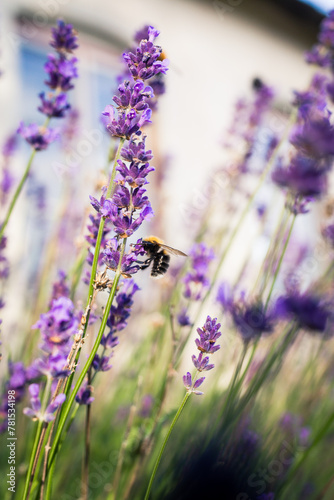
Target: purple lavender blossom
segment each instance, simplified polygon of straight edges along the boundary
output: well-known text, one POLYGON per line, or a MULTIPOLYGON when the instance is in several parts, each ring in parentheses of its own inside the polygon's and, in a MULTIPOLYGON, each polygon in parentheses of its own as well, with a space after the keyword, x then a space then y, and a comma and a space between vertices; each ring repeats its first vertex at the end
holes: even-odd
MULTIPOLYGON (((123 276, 128 277, 137 272, 140 267, 137 263, 138 257, 143 253, 141 249, 138 245, 133 245, 130 252, 123 256, 122 261, 121 272, 123 276)), ((103 261, 110 270, 116 271, 118 264, 119 264, 120 254, 119 244, 116 238, 114 238, 108 241, 107 246, 103 251, 103 261)))
POLYGON ((319 197, 325 193, 327 188, 327 177, 328 169, 319 168, 319 162, 315 159, 304 157, 297 155, 291 161, 288 167, 278 166, 272 174, 272 179, 275 183, 284 188, 288 188, 294 195, 296 197, 319 197))
POLYGON ((320 332, 325 333, 328 329, 329 324, 332 319, 332 315, 328 305, 317 296, 306 293, 302 295, 295 294, 295 295, 279 297, 276 303, 276 314, 283 319, 295 319, 297 322, 300 328, 305 329, 311 332, 320 332))
POLYGON ((36 124, 25 126, 23 122, 21 122, 17 132, 37 151, 45 150, 49 145, 51 143, 58 139, 59 135, 58 131, 50 128, 41 127, 36 124))
POLYGON ((41 100, 41 104, 37 109, 44 114, 49 117, 60 118, 64 117, 67 110, 71 107, 67 100, 67 95, 64 93, 59 94, 56 96, 51 95, 49 99, 45 97, 45 92, 40 92, 39 96, 41 100))
POLYGON ((290 139, 291 142, 302 154, 315 160, 327 160, 332 161, 334 153, 334 127, 331 123, 329 117, 325 114, 313 108, 308 114, 306 118, 301 125, 297 125, 294 129, 290 139))
POLYGON ((194 246, 189 253, 191 265, 191 269, 183 279, 185 286, 184 296, 189 299, 194 300, 201 300, 203 296, 210 284, 208 277, 207 278, 210 263, 214 258, 214 254, 213 250, 205 245, 205 243, 194 244, 194 246))
POLYGON ((64 355, 66 360, 72 341, 72 337, 77 331, 77 319, 74 313, 74 306, 71 300, 66 297, 60 297, 60 298, 53 300, 50 310, 46 313, 41 315, 40 318, 32 328, 39 328, 42 339, 41 349, 47 353, 57 354, 59 353, 64 355))
POLYGON ((148 39, 143 39, 140 41, 135 53, 130 51, 123 54, 123 59, 127 64, 131 74, 134 79, 148 80, 154 76, 161 73, 165 74, 168 69, 168 61, 164 60, 160 61, 162 51, 161 47, 154 45, 155 38, 159 35, 159 31, 154 29, 151 25, 148 28, 148 39))
POLYGON ((14 363, 10 361, 8 363, 8 379, 5 384, 3 393, 1 398, 0 409, 0 434, 7 431, 8 410, 9 406, 8 405, 9 401, 8 396, 13 393, 8 391, 13 391, 15 399, 16 404, 20 402, 23 398, 25 391, 25 386, 27 381, 27 377, 26 370, 22 362, 14 363))
POLYGON ((92 395, 92 386, 89 386, 86 381, 81 387, 78 392, 75 398, 76 402, 81 405, 89 405, 93 402, 95 398, 92 395))
MULTIPOLYGON (((44 91, 40 93, 41 104, 37 109, 50 118, 62 118, 70 107, 65 93, 73 88, 72 79, 78 77, 77 66, 77 59, 74 57, 68 60, 68 54, 78 47, 76 33, 70 24, 66 25, 62 20, 57 21, 57 27, 52 29, 52 38, 50 45, 56 50, 56 54, 49 54, 44 68, 49 77, 44 83, 54 91, 46 96, 44 91)), ((58 138, 58 133, 51 129, 40 127, 36 124, 31 124, 25 127, 22 122, 17 131, 36 151, 44 150, 53 142, 58 138)))
POLYGON ((49 46, 53 47, 56 51, 63 53, 70 53, 78 47, 77 38, 77 32, 73 28, 72 24, 67 24, 62 20, 58 19, 57 22, 57 28, 53 27, 51 31, 52 31, 52 39, 49 46))
MULTIPOLYGON (((192 361, 198 373, 204 371, 208 371, 214 368, 214 364, 209 364, 209 356, 204 356, 204 354, 212 355, 220 349, 220 346, 215 344, 218 339, 221 335, 220 329, 221 325, 217 322, 217 318, 213 319, 208 315, 206 321, 202 328, 197 328, 197 332, 199 336, 195 341, 197 348, 200 352, 198 356, 194 355, 192 357, 192 361)), ((193 382, 190 372, 188 372, 183 378, 183 382, 188 392, 193 392, 197 395, 201 395, 204 394, 196 389, 203 383, 206 377, 202 377, 193 382)))
POLYGON ((46 422, 50 422, 54 420, 57 409, 62 405, 66 398, 65 394, 60 394, 55 397, 54 401, 49 404, 46 409, 44 413, 41 413, 41 403, 39 395, 40 389, 39 384, 31 384, 29 387, 29 391, 31 398, 31 408, 27 407, 23 409, 23 413, 34 420, 38 420, 46 422))
POLYGON ((51 307, 53 301, 62 297, 69 297, 70 291, 67 282, 67 278, 66 274, 63 270, 59 270, 58 273, 58 281, 53 282, 51 301, 50 299, 49 307, 51 307))
POLYGON ((229 314, 235 327, 245 343, 256 340, 263 334, 267 335, 273 333, 276 317, 276 310, 266 310, 263 304, 257 300, 246 302, 244 294, 241 295, 238 301, 234 299, 231 291, 227 285, 224 284, 220 286, 217 297, 217 301, 221 304, 222 308, 229 314))
POLYGON ((195 380, 195 382, 193 382, 190 372, 187 372, 187 374, 183 376, 183 383, 187 390, 187 392, 191 392, 197 395, 203 395, 204 393, 200 391, 197 390, 204 381, 206 377, 202 377, 199 379, 195 380))
POLYGON ((119 108, 118 113, 113 106, 107 105, 102 115, 108 119, 105 123, 106 129, 110 132, 112 136, 130 139, 131 136, 135 134, 140 135, 140 129, 146 124, 151 122, 150 118, 152 113, 151 109, 146 109, 141 113, 137 113, 133 108, 128 111, 119 108))
POLYGON ((331 10, 328 15, 322 22, 320 27, 320 31, 318 37, 318 44, 313 47, 310 51, 306 53, 306 61, 311 64, 315 64, 321 67, 329 67, 333 72, 334 48, 333 23, 334 21, 334 10, 331 10))
MULTIPOLYGON (((139 289, 138 285, 132 280, 125 280, 121 289, 116 298, 116 304, 111 307, 107 325, 110 329, 110 333, 114 334, 118 331, 123 330, 127 325, 127 321, 130 315, 133 304, 133 296, 139 289)), ((106 341, 107 343, 109 333, 106 337, 106 341)))
POLYGON ((177 320, 179 324, 181 327, 186 326, 190 326, 191 324, 190 318, 185 308, 183 308, 179 313, 177 316, 177 320))
POLYGON ((3 161, 0 183, 0 205, 4 205, 6 203, 8 195, 12 186, 14 182, 14 178, 10 171, 10 160, 16 150, 17 146, 17 134, 12 134, 14 135, 9 136, 5 142, 2 149, 3 161))

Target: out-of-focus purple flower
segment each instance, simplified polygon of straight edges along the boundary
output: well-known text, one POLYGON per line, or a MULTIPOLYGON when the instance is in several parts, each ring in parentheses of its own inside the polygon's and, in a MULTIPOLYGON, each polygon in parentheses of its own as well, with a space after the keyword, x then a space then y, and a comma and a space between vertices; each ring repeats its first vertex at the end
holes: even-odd
POLYGON ((76 402, 81 405, 89 405, 93 402, 95 398, 92 395, 92 386, 88 385, 86 381, 81 387, 78 392, 75 398, 76 402))
POLYGON ((306 119, 309 115, 315 109, 325 112, 327 104, 326 93, 326 85, 328 81, 327 76, 319 73, 316 73, 313 77, 310 85, 307 91, 302 92, 294 91, 295 97, 293 104, 298 108, 298 112, 301 119, 306 119))
POLYGON ((296 197, 319 197, 326 192, 327 184, 327 179, 328 169, 319 167, 319 162, 316 160, 298 155, 295 155, 292 159, 288 167, 279 166, 273 171, 272 178, 274 182, 284 188, 288 188, 296 197))
POLYGON ((258 500, 275 500, 275 496, 274 493, 270 492, 272 493, 265 493, 260 495, 256 497, 257 499, 258 500))
POLYGON ((309 438, 311 433, 309 427, 303 425, 303 420, 301 416, 294 414, 290 412, 285 412, 282 416, 279 422, 280 426, 286 434, 289 439, 293 442, 297 441, 298 445, 304 447, 309 445, 309 438))
POLYGON ((56 51, 70 53, 78 47, 77 38, 77 32, 73 28, 72 24, 67 24, 62 20, 58 19, 57 22, 57 27, 53 27, 51 31, 52 31, 52 39, 49 45, 54 48, 56 51))
POLYGON ((180 326, 189 326, 192 324, 185 308, 183 308, 177 316, 177 320, 180 326))
POLYGON ((218 289, 216 300, 220 303, 224 310, 229 309, 233 304, 233 294, 230 286, 228 282, 224 282, 222 283, 221 283, 218 289))
POLYGON ((63 366, 66 364, 66 359, 63 355, 58 353, 59 354, 51 354, 47 357, 41 358, 37 358, 27 369, 27 377, 31 380, 39 377, 44 374, 53 378, 60 378, 67 377, 71 372, 63 366))
POLYGON ((17 135, 13 134, 8 137, 3 146, 2 150, 3 162, 1 171, 0 184, 0 205, 4 205, 6 203, 8 195, 12 186, 14 182, 14 177, 10 170, 10 162, 11 156, 15 153, 17 146, 17 135))
POLYGON ((250 125, 254 127, 260 123, 263 117, 263 113, 267 110, 269 105, 272 101, 274 97, 274 92, 273 88, 266 85, 259 79, 255 79, 253 82, 253 87, 256 93, 253 111, 250 117, 250 125))
POLYGON ((65 113, 70 107, 70 106, 67 100, 67 96, 64 92, 56 96, 51 95, 51 96, 48 100, 45 96, 45 92, 40 92, 39 96, 41 100, 41 104, 37 109, 44 114, 49 117, 60 118, 64 117, 65 113))
POLYGON ((332 316, 328 305, 317 296, 306 293, 302 295, 295 294, 295 295, 279 297, 276 303, 275 309, 278 316, 284 319, 295 319, 299 325, 300 328, 313 332, 326 332, 328 326, 332 316))
POLYGON ((42 341, 41 349, 46 352, 54 354, 59 353, 63 353, 67 357, 72 340, 72 337, 77 331, 78 324, 77 319, 74 313, 74 306, 71 300, 66 297, 60 297, 52 302, 51 308, 48 312, 41 315, 40 318, 32 328, 39 328, 41 333, 42 341))
POLYGON ((147 394, 142 397, 141 404, 141 406, 138 413, 142 418, 146 418, 149 417, 152 411, 154 401, 154 397, 150 394, 147 394))
POLYGON ((44 67, 45 71, 48 75, 48 80, 45 81, 45 84, 54 90, 57 89, 61 90, 62 92, 66 92, 74 88, 72 81, 73 78, 77 78, 78 76, 77 64, 78 60, 77 58, 73 57, 69 60, 62 57, 58 57, 52 54, 48 54, 48 60, 44 67))
POLYGON ((113 356, 113 355, 112 351, 108 356, 104 355, 105 356, 99 356, 97 353, 95 356, 92 365, 95 371, 100 371, 104 372, 105 371, 109 371, 112 367, 110 360, 113 356))
POLYGON ((306 53, 306 61, 311 64, 315 64, 321 67, 329 67, 333 72, 334 50, 334 32, 333 28, 334 16, 334 10, 331 10, 328 15, 322 22, 320 27, 320 31, 318 37, 318 44, 314 46, 310 51, 306 53))
POLYGON ((41 403, 39 395, 40 389, 39 384, 31 384, 29 387, 29 391, 31 398, 30 400, 31 404, 31 408, 24 408, 23 413, 34 420, 38 420, 46 422, 50 422, 54 420, 57 409, 62 405, 66 398, 65 394, 61 394, 57 395, 53 402, 50 403, 43 414, 41 412, 41 403))
POLYGON ((209 264, 214 258, 214 254, 213 250, 205 245, 205 243, 194 244, 194 247, 190 250, 189 254, 191 266, 191 270, 186 275, 183 279, 185 286, 184 296, 189 299, 194 300, 201 300, 210 283, 208 278, 209 264))
MULTIPOLYGON (((49 77, 44 83, 54 91, 46 97, 44 92, 40 93, 41 104, 38 109, 49 118, 62 118, 70 107, 65 92, 73 88, 72 79, 78 77, 77 64, 77 59, 73 56, 70 60, 67 55, 78 47, 76 33, 70 24, 66 25, 62 20, 57 21, 57 27, 52 29, 52 38, 50 45, 56 50, 56 54, 49 54, 44 69, 49 77)), ((44 149, 58 137, 58 133, 48 128, 44 129, 36 124, 25 126, 22 122, 17 131, 37 152, 44 149)))
POLYGON ((45 150, 50 144, 59 138, 58 130, 38 126, 37 124, 32 124, 27 126, 26 127, 22 121, 17 131, 36 151, 45 150))
POLYGON ((13 395, 10 391, 14 391, 15 402, 16 404, 20 402, 24 396, 25 390, 25 386, 27 382, 27 377, 26 370, 22 362, 14 363, 10 361, 8 363, 8 379, 4 385, 3 393, 1 398, 0 409, 0 434, 8 430, 7 429, 9 394, 13 395))
POLYGON ((305 156, 319 161, 323 159, 328 160, 333 160, 334 150, 334 127, 331 123, 329 117, 313 108, 308 114, 302 124, 295 127, 290 137, 291 143, 305 156))
POLYGON ((49 307, 51 307, 52 303, 53 300, 58 299, 62 297, 69 297, 70 291, 67 282, 67 277, 66 273, 62 270, 58 270, 58 281, 55 281, 53 284, 51 300, 50 299, 49 307))
POLYGON ((266 310, 261 302, 256 300, 254 301, 246 302, 244 294, 241 294, 239 300, 234 300, 232 293, 227 285, 223 284, 219 289, 217 297, 217 301, 221 304, 222 308, 229 314, 235 327, 245 343, 258 339, 262 335, 267 335, 273 332, 276 318, 276 310, 266 310))

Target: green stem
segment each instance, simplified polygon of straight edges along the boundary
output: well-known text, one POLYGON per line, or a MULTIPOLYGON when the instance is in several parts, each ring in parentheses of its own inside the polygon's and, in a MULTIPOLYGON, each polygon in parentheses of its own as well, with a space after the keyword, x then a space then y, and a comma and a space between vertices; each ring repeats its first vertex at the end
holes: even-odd
POLYGON ((294 214, 289 230, 289 232, 284 245, 274 276, 272 283, 266 302, 265 306, 265 310, 267 310, 272 293, 279 273, 284 256, 291 236, 294 225, 296 218, 296 214, 294 214))
POLYGON ((37 452, 40 440, 41 434, 42 434, 43 422, 40 420, 38 423, 37 429, 34 441, 30 459, 26 477, 26 481, 23 496, 23 500, 27 499, 30 493, 31 485, 31 481, 30 479, 32 474, 33 466, 35 461, 35 457, 37 452))
POLYGON ((2 238, 5 230, 10 218, 12 212, 15 206, 19 196, 25 183, 30 171, 34 157, 36 153, 36 149, 33 149, 27 164, 26 169, 16 190, 13 197, 8 209, 7 212, 6 216, 1 226, 0 231, 0 242, 2 238))
POLYGON ((48 377, 46 383, 43 396, 43 400, 41 406, 41 411, 40 413, 41 417, 39 421, 31 454, 28 468, 26 478, 25 486, 23 496, 23 500, 29 499, 30 492, 36 469, 36 467, 40 452, 45 435, 45 431, 47 423, 43 421, 43 417, 46 409, 50 391, 52 381, 51 377, 48 377))
POLYGON ((173 420, 166 436, 160 450, 153 469, 148 486, 145 496, 144 500, 148 500, 153 482, 159 465, 165 448, 166 446, 172 431, 174 427, 184 408, 187 401, 190 396, 191 392, 187 392, 173 420))
POLYGON ((84 366, 80 374, 73 390, 70 395, 62 413, 52 447, 50 452, 49 461, 49 468, 55 458, 55 457, 65 423, 75 399, 75 397, 82 384, 87 373, 93 361, 100 344, 107 322, 111 306, 116 293, 117 287, 121 274, 122 261, 126 244, 126 239, 123 239, 121 249, 119 261, 112 286, 105 308, 99 331, 92 350, 87 361, 84 366))
MULTIPOLYGON (((47 484, 45 500, 51 500, 53 477, 56 461, 57 460, 54 460, 48 472, 47 479, 47 484)), ((69 420, 68 424, 66 426, 65 433, 66 435, 73 422, 78 410, 80 405, 78 404, 77 404, 74 409, 69 420)), ((64 435, 59 443, 58 450, 60 449, 62 445, 64 440, 64 435)))

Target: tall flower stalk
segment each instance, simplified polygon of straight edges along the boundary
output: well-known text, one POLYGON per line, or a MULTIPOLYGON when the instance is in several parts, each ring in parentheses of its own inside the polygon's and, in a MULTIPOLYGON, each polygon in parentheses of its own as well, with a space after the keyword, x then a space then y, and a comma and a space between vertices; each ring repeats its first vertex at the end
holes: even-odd
POLYGON ((32 151, 23 175, 16 189, 0 229, 0 240, 1 240, 14 208, 30 172, 36 152, 47 149, 48 146, 58 138, 58 131, 49 128, 49 124, 52 118, 63 118, 70 107, 67 97, 67 92, 73 88, 72 80, 78 76, 77 69, 77 59, 70 56, 74 50, 78 47, 76 33, 71 24, 66 24, 62 21, 58 19, 57 27, 52 29, 52 39, 50 43, 51 47, 56 51, 56 54, 49 54, 47 62, 44 67, 49 79, 44 82, 52 90, 47 94, 42 91, 39 95, 41 102, 38 110, 47 117, 44 123, 41 127, 34 123, 27 126, 26 127, 22 121, 17 131, 25 140, 32 147, 32 151))

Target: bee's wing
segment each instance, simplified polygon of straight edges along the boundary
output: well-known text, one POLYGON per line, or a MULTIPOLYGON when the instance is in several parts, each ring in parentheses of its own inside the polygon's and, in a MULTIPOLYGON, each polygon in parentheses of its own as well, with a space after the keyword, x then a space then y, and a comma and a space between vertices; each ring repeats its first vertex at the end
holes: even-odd
POLYGON ((167 252, 173 255, 179 256, 183 256, 188 257, 186 256, 188 255, 181 251, 171 247, 164 244, 159 244, 160 248, 161 247, 167 252))

